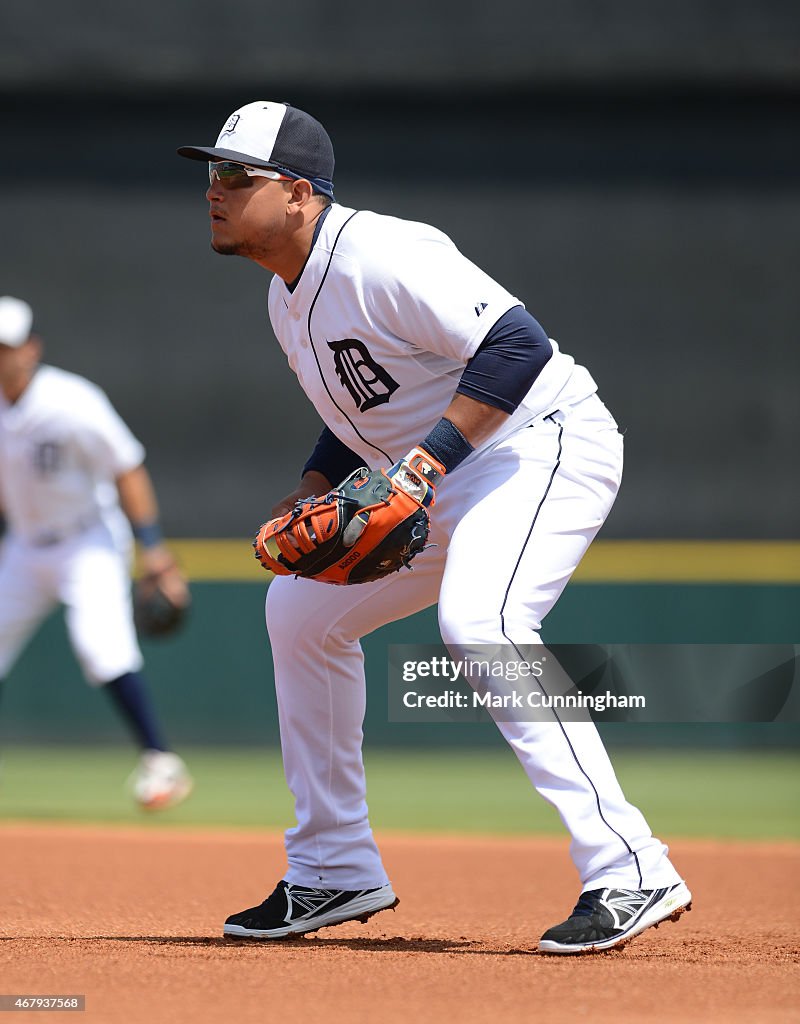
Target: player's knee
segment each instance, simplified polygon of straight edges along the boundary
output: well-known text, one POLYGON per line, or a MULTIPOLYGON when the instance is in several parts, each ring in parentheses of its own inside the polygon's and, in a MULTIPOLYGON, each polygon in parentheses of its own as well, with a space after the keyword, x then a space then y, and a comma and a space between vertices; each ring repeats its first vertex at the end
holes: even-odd
POLYGON ((518 614, 511 610, 505 613, 501 610, 485 609, 460 603, 455 609, 444 603, 439 604, 439 626, 442 639, 446 646, 481 645, 493 645, 507 643, 539 643, 540 622, 533 622, 529 614, 518 614))
POLYGON ((479 609, 470 609, 468 613, 464 604, 454 609, 445 603, 439 602, 439 626, 442 639, 446 646, 457 646, 465 644, 491 644, 499 642, 502 637, 502 623, 499 615, 492 613, 481 613, 479 609))

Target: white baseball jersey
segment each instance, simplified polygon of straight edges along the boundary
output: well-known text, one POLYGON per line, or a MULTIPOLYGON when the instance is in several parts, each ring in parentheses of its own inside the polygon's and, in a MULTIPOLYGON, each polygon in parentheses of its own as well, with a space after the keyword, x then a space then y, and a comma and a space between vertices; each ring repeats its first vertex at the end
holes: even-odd
MULTIPOLYGON (((288 882, 301 886, 358 889, 384 886, 389 881, 369 824, 361 746, 366 697, 363 654, 357 639, 384 625, 438 602, 441 636, 451 650, 478 643, 519 650, 540 642, 539 629, 613 504, 622 470, 622 440, 588 373, 554 344, 553 354, 515 414, 465 464, 441 483, 431 517, 431 545, 415 559, 413 570, 360 586, 332 587, 302 578, 276 577, 267 594, 267 621, 272 647, 286 778, 295 797, 297 828, 287 830, 288 882)), ((520 302, 464 257, 444 234, 428 226, 333 205, 293 293, 276 276, 270 286, 269 311, 275 333, 303 387, 329 429, 373 467, 393 463, 424 438, 451 402, 464 368, 496 321, 520 302)), ((620 886, 633 889, 667 887, 681 880, 639 811, 626 801, 593 724, 562 722, 555 715, 553 722, 497 722, 538 792, 556 806, 572 837, 571 853, 585 889, 620 886)))
POLYGON ((52 537, 66 536, 104 518, 118 532, 120 519, 114 478, 143 463, 145 452, 99 387, 75 374, 47 365, 39 367, 19 401, 11 405, 0 392, 0 499, 11 534, 33 544, 52 537))
POLYGON ((80 376, 49 366, 40 366, 21 397, 12 405, 0 394, 0 499, 10 530, 0 553, 0 680, 9 672, 24 645, 46 615, 58 604, 64 605, 69 639, 89 683, 99 685, 141 668, 142 660, 132 620, 128 559, 132 542, 131 529, 119 506, 115 477, 143 463, 144 449, 112 407, 102 390, 80 376))
MULTIPOLYGON (((295 290, 290 292, 282 278, 274 276, 269 291, 269 310, 272 327, 299 381, 325 423, 339 439, 373 466, 393 463, 424 438, 450 404, 466 364, 499 318, 521 302, 465 257, 445 234, 431 226, 335 205, 331 207, 295 290)), ((488 447, 523 424, 596 391, 596 386, 588 372, 553 343, 553 354, 515 414, 482 447, 488 447)))

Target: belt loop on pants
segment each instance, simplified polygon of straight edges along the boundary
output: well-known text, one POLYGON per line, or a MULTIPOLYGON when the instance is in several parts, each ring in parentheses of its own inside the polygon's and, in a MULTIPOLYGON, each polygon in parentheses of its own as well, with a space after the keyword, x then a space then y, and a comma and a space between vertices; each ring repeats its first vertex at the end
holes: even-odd
POLYGON ((32 537, 29 541, 32 547, 43 548, 55 546, 69 539, 82 533, 88 529, 99 520, 95 517, 84 517, 69 528, 61 531, 45 531, 32 537))

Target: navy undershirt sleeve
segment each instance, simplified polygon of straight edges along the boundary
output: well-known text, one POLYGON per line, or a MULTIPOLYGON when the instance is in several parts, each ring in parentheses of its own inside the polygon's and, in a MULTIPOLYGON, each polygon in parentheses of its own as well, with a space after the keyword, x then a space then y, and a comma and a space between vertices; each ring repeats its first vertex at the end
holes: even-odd
POLYGON ((325 426, 311 455, 303 467, 302 475, 313 470, 325 476, 332 485, 336 486, 358 468, 365 465, 364 460, 345 445, 325 426))
POLYGON ((521 306, 516 306, 501 317, 491 329, 473 357, 469 360, 456 390, 460 393, 511 414, 515 411, 552 355, 552 347, 546 333, 538 322, 521 306))

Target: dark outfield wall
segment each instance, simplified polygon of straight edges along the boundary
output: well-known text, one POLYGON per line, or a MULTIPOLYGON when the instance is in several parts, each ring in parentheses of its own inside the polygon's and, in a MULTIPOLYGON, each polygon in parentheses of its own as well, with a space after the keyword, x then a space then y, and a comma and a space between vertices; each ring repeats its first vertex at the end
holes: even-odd
POLYGON ((24 295, 33 303, 51 360, 100 381, 148 447, 169 533, 193 536, 246 535, 278 496, 291 488, 320 427, 289 372, 266 323, 267 274, 242 261, 210 253, 202 167, 176 158, 176 145, 212 140, 232 108, 260 96, 289 99, 325 121, 336 143, 340 202, 433 222, 524 301, 561 345, 590 367, 627 436, 627 477, 605 537, 796 537, 800 488, 794 446, 800 434, 797 241, 800 225, 800 158, 797 125, 800 22, 797 3, 699 0, 502 1, 489 5, 423 0, 397 5, 309 0, 302 24, 288 26, 283 8, 234 0, 223 9, 208 0, 180 0, 143 12, 132 0, 109 5, 87 0, 68 10, 54 0, 10 7, 0 15, 0 292, 24 295))
POLYGON ((143 7, 139 0, 81 0, 68 8, 59 0, 38 0, 34 3, 6 5, 0 35, 0 87, 31 86, 56 90, 77 83, 101 93, 110 89, 163 94, 169 87, 252 83, 256 76, 270 76, 288 88, 309 87, 322 92, 346 85, 359 89, 423 87, 433 89, 482 83, 486 87, 572 81, 589 85, 600 80, 635 84, 674 81, 780 83, 797 79, 798 10, 791 0, 623 0, 495 0, 491 5, 467 0, 405 0, 403 4, 368 3, 363 0, 306 0, 295 20, 279 7, 254 0, 230 0, 222 10, 216 0, 179 0, 143 7))
MULTIPOLYGON (((326 120, 337 144, 339 201, 434 223, 523 300, 564 348, 589 366, 627 436, 627 479, 604 536, 796 537, 800 486, 795 447, 800 431, 797 258, 800 223, 800 168, 790 100, 760 97, 731 103, 721 98, 508 97, 502 102, 335 102, 311 96, 297 98, 326 120)), ((203 166, 174 157, 174 145, 211 140, 229 111, 254 95, 249 91, 204 103, 34 102, 6 106, 2 119, 25 159, 0 162, 0 222, 3 234, 0 292, 26 296, 34 305, 51 360, 100 381, 147 445, 169 533, 191 536, 246 535, 278 496, 290 489, 320 427, 273 339, 266 317, 267 274, 243 260, 218 257, 209 250, 203 166)))

